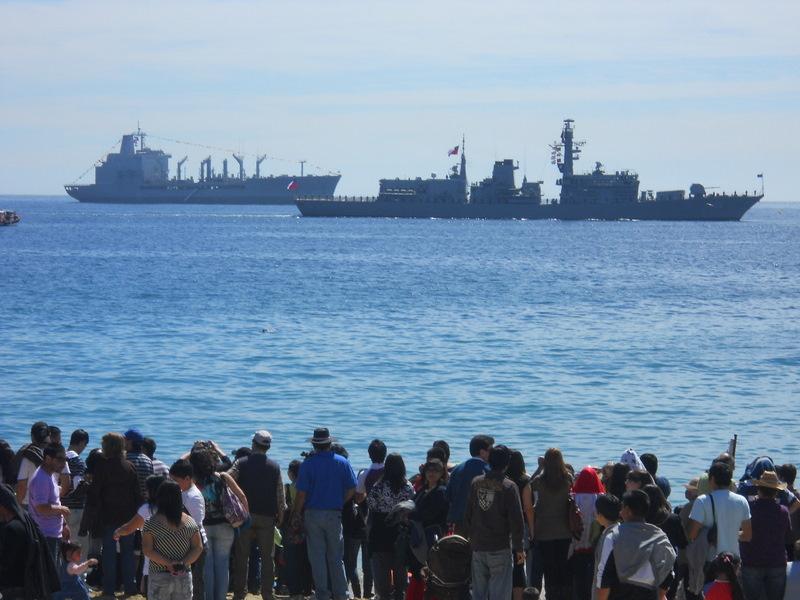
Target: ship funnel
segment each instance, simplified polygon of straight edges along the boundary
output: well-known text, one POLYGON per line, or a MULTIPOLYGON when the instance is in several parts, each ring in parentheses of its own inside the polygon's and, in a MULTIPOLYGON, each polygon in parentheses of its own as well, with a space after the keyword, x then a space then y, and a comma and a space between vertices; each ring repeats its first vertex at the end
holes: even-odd
POLYGON ((262 156, 257 156, 256 161, 256 178, 260 178, 260 167, 261 163, 265 160, 266 156, 267 155, 260 155, 262 156))
POLYGON ((180 160, 178 161, 177 166, 177 179, 180 180, 182 179, 182 168, 184 164, 187 160, 189 156, 185 156, 180 160))
POLYGON ((120 154, 125 155, 131 155, 135 154, 136 134, 122 135, 122 140, 120 146, 120 154))
POLYGON ((237 161, 239 168, 239 179, 241 180, 245 179, 244 167, 243 162, 245 157, 235 154, 236 153, 232 154, 233 158, 237 161))

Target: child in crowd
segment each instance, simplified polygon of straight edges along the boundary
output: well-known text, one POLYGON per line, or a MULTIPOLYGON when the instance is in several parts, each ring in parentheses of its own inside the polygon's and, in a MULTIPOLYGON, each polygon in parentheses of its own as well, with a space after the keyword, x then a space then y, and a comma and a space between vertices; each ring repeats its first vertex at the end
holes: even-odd
POLYGON ((53 595, 54 600, 89 600, 89 589, 83 576, 87 571, 98 564, 97 559, 90 559, 81 563, 81 546, 71 542, 62 542, 61 547, 61 554, 62 558, 60 570, 61 591, 53 595))
POLYGON ((740 560, 731 553, 720 553, 714 559, 708 567, 709 575, 714 578, 705 595, 705 600, 744 600, 744 593, 739 580, 738 573, 740 565, 740 560))

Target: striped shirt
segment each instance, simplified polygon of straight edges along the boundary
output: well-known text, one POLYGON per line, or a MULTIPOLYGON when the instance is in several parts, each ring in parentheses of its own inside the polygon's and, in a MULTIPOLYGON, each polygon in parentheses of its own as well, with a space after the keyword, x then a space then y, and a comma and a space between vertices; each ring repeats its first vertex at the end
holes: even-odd
MULTIPOLYGON (((198 524, 189 516, 185 515, 180 526, 176 528, 167 522, 165 518, 156 516, 148 520, 143 527, 143 534, 150 534, 153 538, 153 550, 157 553, 175 563, 181 563, 191 549, 191 541, 194 535, 199 532, 198 524)), ((150 562, 150 573, 167 572, 168 568, 154 562, 150 562)))
POLYGON ((143 498, 147 498, 146 478, 153 474, 153 464, 151 459, 143 453, 138 452, 127 452, 126 459, 134 466, 136 473, 142 499, 143 498))

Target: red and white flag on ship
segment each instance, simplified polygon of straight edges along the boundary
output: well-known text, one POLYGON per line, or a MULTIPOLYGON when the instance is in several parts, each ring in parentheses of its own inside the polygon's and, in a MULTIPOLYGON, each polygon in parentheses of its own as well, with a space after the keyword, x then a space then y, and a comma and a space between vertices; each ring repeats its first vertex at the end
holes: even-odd
POLYGON ((288 184, 287 189, 289 191, 294 191, 298 189, 299 187, 299 183, 298 183, 294 180, 293 180, 288 184))
POLYGON ((451 156, 458 155, 459 150, 459 146, 458 145, 453 148, 449 150, 448 151, 448 156, 451 156))

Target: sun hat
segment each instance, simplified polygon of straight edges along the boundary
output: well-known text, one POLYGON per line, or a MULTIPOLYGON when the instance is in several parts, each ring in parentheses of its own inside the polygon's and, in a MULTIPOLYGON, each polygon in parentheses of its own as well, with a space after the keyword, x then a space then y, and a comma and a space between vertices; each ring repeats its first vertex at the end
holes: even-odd
POLYGON ((329 429, 325 427, 321 427, 316 429, 315 427, 313 437, 308 440, 311 444, 325 444, 332 443, 336 439, 330 436, 329 429))
POLYGON ((252 442, 260 446, 267 446, 271 445, 272 437, 270 432, 266 430, 258 430, 253 434, 252 442))
POLYGON ((780 481, 775 471, 765 470, 759 479, 751 479, 749 483, 754 486, 774 489, 779 490, 784 490, 787 488, 787 484, 780 481))

